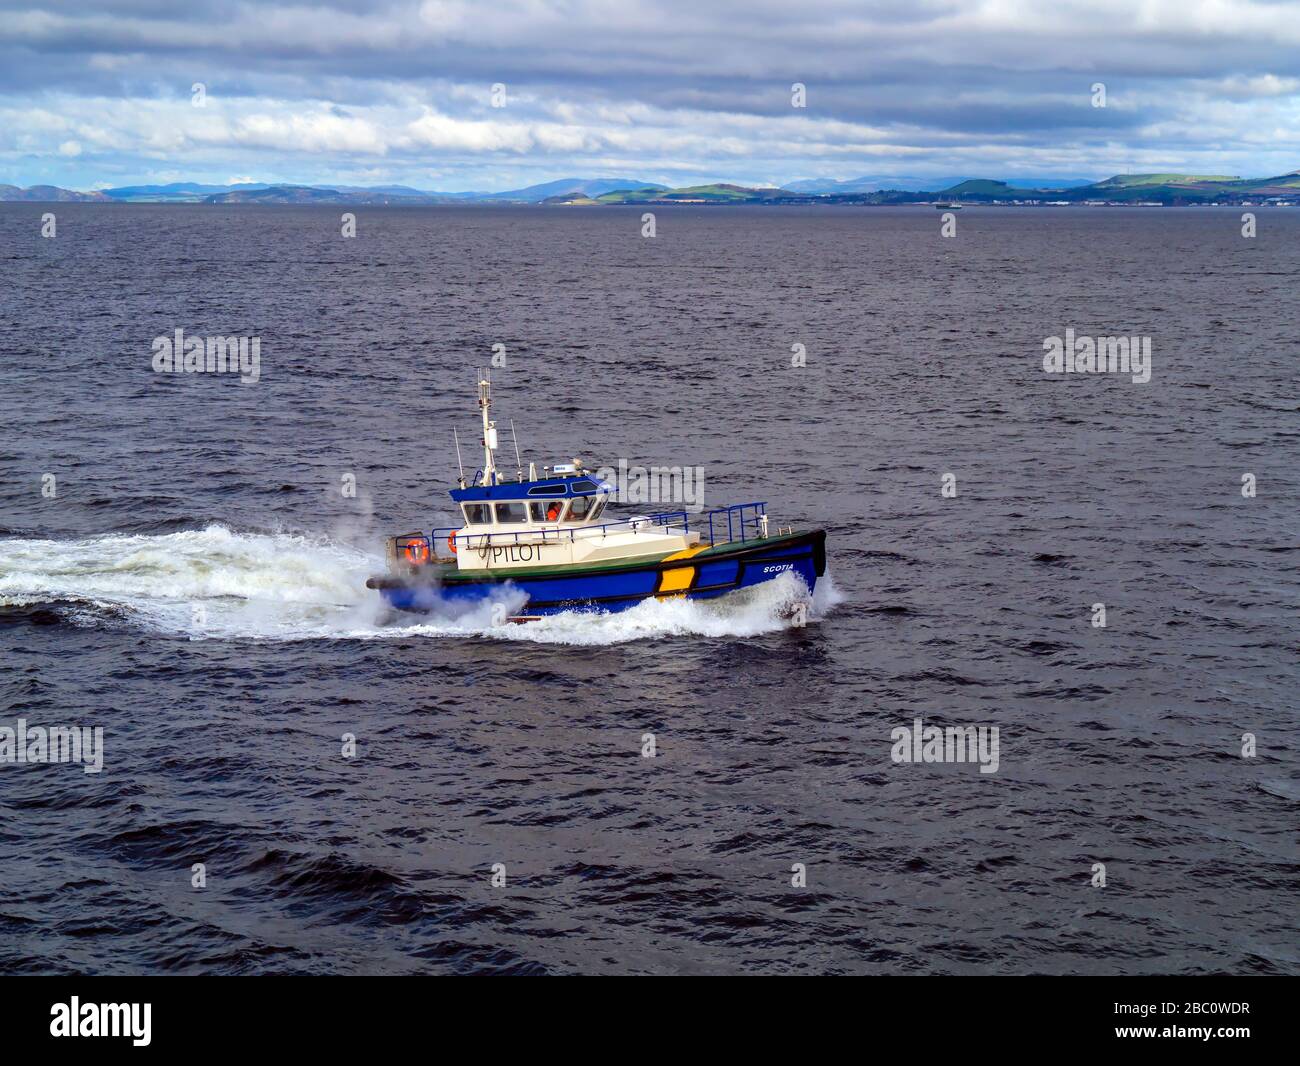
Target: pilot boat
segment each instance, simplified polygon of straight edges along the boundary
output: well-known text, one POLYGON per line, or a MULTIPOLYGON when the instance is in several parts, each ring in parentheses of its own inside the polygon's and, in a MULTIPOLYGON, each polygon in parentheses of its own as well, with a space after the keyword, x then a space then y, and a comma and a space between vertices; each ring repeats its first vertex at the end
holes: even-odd
POLYGON ((387 572, 366 581, 396 610, 429 611, 444 603, 482 601, 511 588, 526 594, 526 606, 509 621, 526 621, 569 610, 619 611, 652 599, 710 599, 794 573, 810 595, 826 567, 824 530, 773 526, 763 501, 740 503, 701 512, 674 511, 607 520, 606 509, 617 488, 577 460, 544 468, 540 477, 532 463, 525 479, 516 441, 517 474, 504 479, 494 460, 499 438, 491 412, 491 383, 485 374, 477 384, 482 423, 483 467, 467 480, 462 466, 457 488, 448 491, 459 512, 456 525, 389 537, 386 542, 387 572))

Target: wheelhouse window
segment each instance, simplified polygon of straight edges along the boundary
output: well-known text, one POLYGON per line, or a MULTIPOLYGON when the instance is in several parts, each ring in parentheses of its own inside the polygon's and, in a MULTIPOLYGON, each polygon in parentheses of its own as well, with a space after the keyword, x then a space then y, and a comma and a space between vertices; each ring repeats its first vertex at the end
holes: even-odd
POLYGON ((570 505, 569 518, 573 521, 586 521, 588 517, 593 511, 597 503, 597 498, 593 496, 574 497, 570 505))
POLYGON ((485 525, 491 522, 491 516, 490 505, 483 503, 468 503, 463 505, 464 512, 467 524, 472 525, 485 525))
POLYGON ((596 498, 596 502, 589 516, 588 521, 593 524, 598 521, 604 510, 608 501, 608 496, 601 495, 596 498))
POLYGON ((497 523, 502 525, 519 524, 526 524, 527 520, 526 508, 524 502, 514 501, 516 502, 500 503, 495 504, 497 523))
POLYGON ((533 501, 530 505, 532 521, 537 524, 553 524, 561 521, 564 509, 564 500, 549 500, 547 501, 533 501))

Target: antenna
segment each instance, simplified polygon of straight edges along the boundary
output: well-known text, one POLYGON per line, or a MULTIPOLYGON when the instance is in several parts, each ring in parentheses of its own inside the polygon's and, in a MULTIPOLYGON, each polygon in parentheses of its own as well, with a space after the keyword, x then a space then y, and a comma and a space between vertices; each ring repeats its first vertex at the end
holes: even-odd
POLYGON ((459 483, 461 488, 465 488, 465 480, 457 432, 455 426, 453 426, 453 431, 459 471, 459 483))
POLYGON ((497 446, 497 433, 494 422, 488 418, 491 404, 490 385, 490 371, 484 369, 478 382, 479 404, 481 410, 484 452, 483 485, 492 485, 497 483, 494 453, 497 446))
POLYGON ((510 423, 512 434, 512 438, 514 445, 514 449, 516 453, 518 480, 523 481, 522 464, 517 441, 517 437, 513 420, 511 418, 510 423))

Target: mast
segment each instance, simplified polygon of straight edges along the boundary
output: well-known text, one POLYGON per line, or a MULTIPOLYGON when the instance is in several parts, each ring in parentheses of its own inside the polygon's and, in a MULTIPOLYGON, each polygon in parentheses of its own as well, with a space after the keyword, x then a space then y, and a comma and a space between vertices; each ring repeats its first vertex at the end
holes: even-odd
POLYGON ((479 405, 481 410, 484 452, 484 463, 482 481, 483 486, 496 484, 496 470, 494 460, 494 452, 497 446, 497 435, 495 424, 489 417, 491 403, 490 386, 490 371, 483 371, 478 383, 479 405))

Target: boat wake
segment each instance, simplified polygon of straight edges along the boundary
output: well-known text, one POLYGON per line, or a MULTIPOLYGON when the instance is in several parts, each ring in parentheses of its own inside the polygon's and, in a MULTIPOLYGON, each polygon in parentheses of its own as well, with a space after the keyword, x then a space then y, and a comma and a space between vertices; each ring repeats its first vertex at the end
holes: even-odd
MULTIPOLYGON (((40 608, 55 611, 58 620, 82 626, 131 625, 155 632, 198 639, 308 640, 431 637, 469 637, 565 644, 598 645, 674 636, 746 637, 790 627, 793 604, 807 600, 807 591, 792 574, 713 601, 653 600, 619 613, 567 612, 520 625, 503 621, 525 609, 525 595, 506 586, 498 597, 469 607, 435 602, 427 614, 394 613, 364 584, 367 577, 384 569, 381 557, 326 537, 238 533, 218 524, 202 529, 162 535, 112 535, 68 540, 0 538, 0 615, 40 608)), ((826 576, 820 583, 808 618, 813 622, 843 600, 826 576)))

